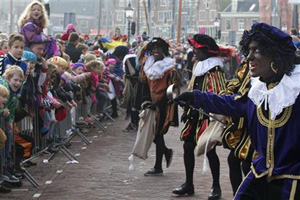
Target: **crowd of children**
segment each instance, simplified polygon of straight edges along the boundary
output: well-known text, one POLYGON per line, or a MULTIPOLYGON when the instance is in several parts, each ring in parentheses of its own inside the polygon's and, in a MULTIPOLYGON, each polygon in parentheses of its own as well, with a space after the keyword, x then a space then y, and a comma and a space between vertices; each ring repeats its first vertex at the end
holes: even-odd
POLYGON ((11 157, 17 152, 11 148, 17 145, 22 146, 21 132, 24 127, 18 123, 28 117, 38 119, 38 125, 32 124, 40 136, 46 140, 48 152, 53 153, 58 151, 57 146, 64 136, 64 132, 54 131, 63 120, 70 120, 70 128, 74 124, 75 114, 77 119, 89 124, 93 124, 92 111, 94 107, 101 112, 111 104, 113 105, 112 117, 117 117, 117 100, 122 94, 123 85, 121 60, 118 54, 114 55, 112 51, 104 54, 95 47, 95 51, 89 51, 89 47, 84 39, 78 34, 73 26, 69 25, 69 31, 61 37, 55 38, 45 34, 42 30, 48 25, 48 17, 44 7, 39 1, 33 1, 25 10, 19 20, 20 32, 11 34, 6 38, 1 39, 0 46, 0 89, 0 112, 6 123, 0 130, 1 158, 3 168, 0 172, 0 193, 6 193, 11 191, 10 184, 20 184, 24 165, 35 165, 30 161, 25 163, 21 162, 30 156, 30 151, 15 159, 11 157), (80 54, 74 58, 74 51, 80 54))

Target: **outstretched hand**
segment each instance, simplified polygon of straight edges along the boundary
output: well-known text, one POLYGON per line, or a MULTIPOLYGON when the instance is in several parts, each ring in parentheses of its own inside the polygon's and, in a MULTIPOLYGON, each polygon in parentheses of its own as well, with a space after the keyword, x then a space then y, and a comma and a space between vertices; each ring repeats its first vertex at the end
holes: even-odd
POLYGON ((194 96, 193 92, 185 92, 181 94, 176 98, 175 97, 174 102, 178 103, 181 106, 193 105, 194 103, 194 96))

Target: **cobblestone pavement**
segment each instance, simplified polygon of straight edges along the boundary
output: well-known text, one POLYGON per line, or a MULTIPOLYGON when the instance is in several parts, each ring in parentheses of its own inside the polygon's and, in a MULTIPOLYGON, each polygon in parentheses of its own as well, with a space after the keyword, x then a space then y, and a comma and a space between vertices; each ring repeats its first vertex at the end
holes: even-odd
MULTIPOLYGON (((129 171, 129 165, 128 158, 135 141, 135 133, 129 132, 122 132, 128 123, 124 118, 124 113, 113 123, 106 121, 108 132, 98 134, 98 129, 91 129, 86 135, 89 139, 93 141, 91 145, 84 145, 79 138, 74 138, 69 150, 78 156, 79 164, 67 164, 68 159, 60 152, 50 163, 42 163, 50 155, 44 155, 37 157, 34 161, 38 163, 37 167, 28 168, 28 170, 37 180, 42 185, 38 188, 34 188, 25 178, 23 181, 23 187, 15 189, 11 194, 0 194, 0 199, 23 199, 63 200, 100 199, 106 200, 121 199, 154 199, 158 200, 171 199, 175 200, 180 199, 198 200, 207 199, 211 185, 211 176, 210 172, 202 173, 203 156, 196 159, 195 180, 195 195, 187 197, 178 197, 170 192, 175 188, 182 184, 185 179, 182 143, 179 138, 180 127, 171 128, 165 138, 167 147, 174 149, 173 162, 168 169, 164 168, 164 176, 158 177, 144 177, 144 173, 154 165, 155 153, 155 144, 152 145, 147 160, 142 160, 138 158, 134 159, 135 171, 129 171)), ((217 149, 221 162, 221 186, 223 194, 221 199, 225 200, 232 199, 232 192, 228 173, 227 156, 229 152, 221 146, 217 149)))

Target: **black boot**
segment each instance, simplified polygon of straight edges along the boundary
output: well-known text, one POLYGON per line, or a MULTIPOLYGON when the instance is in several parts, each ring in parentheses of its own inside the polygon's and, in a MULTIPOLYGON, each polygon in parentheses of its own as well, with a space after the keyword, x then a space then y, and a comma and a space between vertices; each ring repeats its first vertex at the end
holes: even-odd
POLYGON ((220 186, 213 186, 211 190, 211 192, 208 198, 208 200, 217 200, 221 198, 222 194, 220 186))
POLYGON ((49 140, 48 141, 48 151, 51 153, 56 153, 60 150, 58 148, 54 147, 53 142, 53 140, 51 139, 49 140))
POLYGON ((184 194, 190 195, 194 195, 194 185, 188 185, 186 183, 182 184, 179 188, 177 188, 172 191, 174 194, 181 195, 186 195, 184 194))
POLYGON ((118 114, 117 109, 118 111, 117 106, 117 99, 115 96, 115 98, 111 100, 112 111, 113 111, 111 115, 113 118, 117 118, 118 116, 118 114))
POLYGON ((1 182, 0 187, 0 193, 10 193, 11 191, 11 189, 6 187, 3 182, 2 184, 1 182))
POLYGON ((172 149, 168 149, 166 153, 165 154, 166 164, 166 168, 167 168, 171 165, 173 154, 173 150, 172 149))

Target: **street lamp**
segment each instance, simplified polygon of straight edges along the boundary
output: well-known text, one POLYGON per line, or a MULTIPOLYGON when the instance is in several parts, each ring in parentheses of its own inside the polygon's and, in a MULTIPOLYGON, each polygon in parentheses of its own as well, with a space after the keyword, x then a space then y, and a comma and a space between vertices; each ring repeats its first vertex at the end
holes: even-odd
POLYGON ((131 3, 129 3, 127 7, 126 6, 125 11, 126 17, 128 21, 128 42, 130 42, 130 28, 131 20, 133 20, 134 13, 134 9, 131 7, 131 3))
POLYGON ((217 40, 219 36, 218 35, 218 31, 220 30, 218 30, 220 26, 220 19, 219 18, 215 18, 214 22, 214 26, 216 31, 215 30, 216 35, 215 33, 215 39, 217 40))

